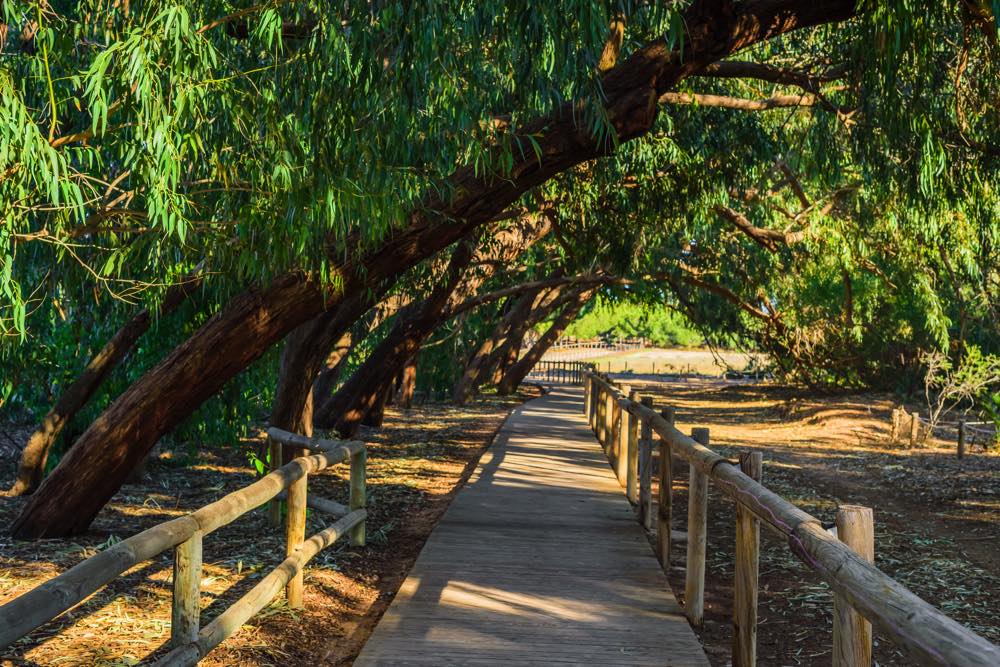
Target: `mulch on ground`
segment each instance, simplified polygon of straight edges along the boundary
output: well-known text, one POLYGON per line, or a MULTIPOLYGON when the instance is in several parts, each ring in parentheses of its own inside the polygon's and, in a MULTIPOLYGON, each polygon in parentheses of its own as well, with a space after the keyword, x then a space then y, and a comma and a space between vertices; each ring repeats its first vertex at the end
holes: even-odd
MULTIPOLYGON (((403 581, 434 525, 512 408, 538 391, 529 389, 520 396, 506 398, 488 397, 464 407, 428 404, 404 411, 389 408, 384 428, 365 430, 360 437, 368 443, 368 547, 355 549, 342 542, 320 553, 307 567, 304 610, 289 609, 280 598, 203 660, 204 665, 350 664, 403 581)), ((234 447, 200 451, 190 465, 168 450, 152 458, 142 483, 126 485, 103 510, 88 533, 68 539, 21 542, 0 531, 0 603, 21 594, 127 536, 200 507, 251 482, 255 477, 247 452, 261 452, 263 441, 259 436, 234 447)), ((0 659, 2 665, 134 665, 162 654, 169 635, 172 553, 167 553, 133 569, 54 622, 42 626, 0 659)), ((202 583, 203 625, 241 596, 284 557, 284 534, 267 526, 264 510, 256 510, 205 538, 202 583)), ((310 492, 346 504, 348 493, 348 467, 342 464, 310 478, 310 492)), ((25 500, 0 498, 0 526, 8 527, 25 500)), ((330 518, 310 511, 307 535, 329 524, 330 518)), ((4 459, 2 484, 8 487, 16 459, 4 459)))

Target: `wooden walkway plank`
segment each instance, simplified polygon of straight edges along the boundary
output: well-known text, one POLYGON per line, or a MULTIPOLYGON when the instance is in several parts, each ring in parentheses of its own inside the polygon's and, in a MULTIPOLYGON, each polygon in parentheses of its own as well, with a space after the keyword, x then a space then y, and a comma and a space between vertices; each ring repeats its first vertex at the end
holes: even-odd
POLYGON ((672 593, 649 544, 582 413, 582 391, 575 388, 559 388, 516 409, 432 533, 411 572, 354 664, 358 667, 548 665, 708 667, 706 656, 672 593))

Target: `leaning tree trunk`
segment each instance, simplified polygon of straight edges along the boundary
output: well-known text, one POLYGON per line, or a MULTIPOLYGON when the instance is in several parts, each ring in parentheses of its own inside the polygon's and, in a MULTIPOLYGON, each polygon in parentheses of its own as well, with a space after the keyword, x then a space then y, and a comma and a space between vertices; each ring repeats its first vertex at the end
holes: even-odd
POLYGON ((416 354, 429 332, 433 331, 472 258, 475 246, 474 241, 468 239, 458 245, 453 253, 445 276, 437 283, 429 296, 422 301, 411 304, 397 314, 397 320, 387 335, 354 373, 314 417, 315 425, 321 428, 335 428, 346 437, 353 436, 369 411, 380 409, 397 374, 409 358, 416 354))
MULTIPOLYGON (((29 439, 21 455, 17 476, 13 486, 4 494, 10 496, 26 495, 33 492, 41 482, 48 456, 52 446, 65 426, 90 400, 110 374, 133 348, 142 335, 148 331, 155 316, 149 309, 144 309, 123 326, 118 331, 89 362, 81 374, 66 388, 53 408, 47 413, 29 439)), ((202 283, 202 278, 197 276, 168 290, 157 312, 160 317, 168 315, 177 309, 202 283)))
MULTIPOLYGON (((289 338, 283 351, 281 368, 270 421, 272 426, 306 435, 312 435, 314 419, 314 386, 329 355, 329 351, 336 341, 341 340, 350 329, 388 290, 391 282, 385 280, 378 290, 360 291, 344 300, 338 308, 326 312, 298 328, 289 338)), ((286 463, 302 452, 295 450, 288 450, 285 457, 286 463)))
POLYGON ((482 369, 474 384, 475 389, 484 384, 498 385, 507 370, 518 358, 527 332, 551 313, 564 306, 574 295, 575 291, 567 291, 563 285, 546 291, 536 298, 528 315, 512 323, 501 343, 484 362, 482 369))
POLYGON ((512 393, 551 346, 559 337, 568 325, 572 323, 593 293, 593 289, 588 289, 579 293, 574 300, 567 304, 563 310, 548 329, 522 358, 512 364, 498 385, 498 393, 504 395, 512 393))
POLYGON ((358 417, 368 426, 381 426, 386 402, 391 399, 395 380, 425 341, 443 321, 480 303, 478 299, 471 298, 479 287, 494 275, 498 267, 510 263, 550 231, 552 225, 546 216, 527 215, 513 222, 473 254, 477 241, 470 238, 454 251, 443 275, 438 278, 434 289, 424 301, 413 304, 400 313, 385 341, 376 348, 365 363, 334 397, 330 405, 330 412, 322 415, 325 424, 335 421, 341 433, 350 434, 356 430, 358 417))
POLYGON ((347 331, 334 344, 325 361, 324 366, 315 380, 312 390, 312 398, 314 405, 321 403, 325 398, 332 394, 334 388, 342 375, 347 363, 350 354, 361 337, 355 336, 353 331, 347 331))
POLYGON ((493 353, 502 343, 506 338, 509 331, 516 322, 526 319, 539 291, 532 291, 516 299, 513 304, 504 314, 501 320, 494 328, 490 335, 476 350, 465 366, 462 375, 455 384, 453 389, 452 398, 455 403, 461 405, 467 402, 478 388, 481 377, 493 353))
POLYGON ((75 444, 33 495, 12 527, 13 534, 19 538, 61 536, 83 531, 160 437, 171 429, 220 388, 229 379, 248 366, 298 323, 322 309, 323 296, 318 283, 299 274, 286 274, 264 290, 251 290, 239 296, 127 390, 79 437, 75 444))
MULTIPOLYGON (((303 274, 286 274, 264 289, 252 289, 236 297, 216 316, 122 394, 82 435, 73 448, 28 502, 12 527, 18 537, 61 536, 84 529, 160 436, 170 431, 223 385, 293 329, 339 303, 343 295, 365 290, 399 274, 499 215, 525 192, 584 162, 612 153, 617 145, 647 134, 656 120, 659 96, 710 64, 740 50, 791 31, 848 19, 856 14, 856 0, 777 0, 773 2, 735 3, 694 2, 684 11, 684 59, 661 38, 635 50, 627 60, 600 77, 606 132, 592 133, 579 125, 578 101, 568 102, 548 115, 522 125, 512 140, 532 144, 535 149, 514 158, 502 178, 471 165, 458 168, 435 193, 415 207, 403 228, 391 234, 383 243, 345 262, 333 261, 334 284, 343 285, 325 304, 319 282, 303 274)), ((345 247, 354 248, 356 239, 349 239, 345 247)))

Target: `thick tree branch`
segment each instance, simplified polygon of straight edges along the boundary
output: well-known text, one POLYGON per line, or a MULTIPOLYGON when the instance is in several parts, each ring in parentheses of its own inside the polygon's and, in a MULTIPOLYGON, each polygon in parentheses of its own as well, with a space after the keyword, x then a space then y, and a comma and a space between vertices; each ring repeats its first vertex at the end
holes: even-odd
POLYGON ((746 217, 731 208, 721 205, 716 205, 713 210, 736 227, 753 241, 770 252, 776 252, 781 245, 788 246, 801 242, 805 237, 805 233, 801 231, 797 232, 783 232, 754 226, 746 217))
POLYGON ((843 78, 847 71, 846 67, 838 66, 820 74, 815 74, 764 64, 745 61, 720 61, 709 65, 699 72, 696 76, 715 78, 752 78, 780 85, 796 86, 810 93, 819 94, 821 85, 843 78))
POLYGON ((681 92, 666 92, 659 97, 660 104, 694 105, 710 107, 717 107, 749 111, 761 111, 779 108, 802 107, 813 107, 821 103, 817 97, 811 94, 793 95, 779 95, 757 100, 718 95, 681 92))

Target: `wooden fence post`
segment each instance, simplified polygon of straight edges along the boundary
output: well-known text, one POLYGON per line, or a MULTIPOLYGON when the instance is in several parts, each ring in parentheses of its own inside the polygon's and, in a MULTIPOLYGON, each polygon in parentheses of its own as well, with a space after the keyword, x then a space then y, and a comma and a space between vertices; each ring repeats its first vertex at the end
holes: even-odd
POLYGON ((583 383, 584 387, 584 403, 583 410, 589 425, 590 417, 590 383, 589 378, 586 378, 583 383))
POLYGON ((592 431, 596 434, 597 428, 597 399, 599 392, 599 388, 595 377, 591 376, 590 379, 590 390, 589 399, 590 403, 589 422, 592 431))
MULTIPOLYGON (((617 466, 627 447, 628 430, 624 426, 624 414, 626 414, 621 405, 617 394, 613 394, 613 403, 614 419, 612 429, 612 447, 614 454, 614 464, 617 475, 617 466)), ((624 478, 619 478, 620 483, 624 485, 624 478)))
POLYGON ((200 585, 202 569, 202 542, 203 534, 200 530, 194 532, 190 538, 178 545, 175 549, 173 571, 173 585, 170 646, 175 647, 195 641, 198 637, 200 621, 200 585))
MULTIPOLYGON (((349 507, 352 511, 366 508, 366 469, 367 453, 366 448, 362 448, 350 458, 350 490, 349 507)), ((366 542, 366 521, 361 521, 350 530, 350 542, 352 546, 364 546, 366 542)))
POLYGON ((606 455, 611 451, 612 438, 613 412, 613 396, 610 389, 606 389, 604 395, 604 437, 602 441, 606 455))
MULTIPOLYGON (((631 435, 635 419, 628 410, 622 407, 616 397, 616 406, 618 406, 620 426, 617 432, 616 449, 614 464, 614 469, 619 482, 627 490, 628 477, 627 464, 629 449, 631 445, 631 435)), ((628 398, 632 395, 632 391, 628 385, 621 385, 620 390, 622 398, 628 398)))
MULTIPOLYGON (((759 521, 742 503, 737 502, 733 616, 732 667, 754 667, 756 662, 759 555, 759 540, 760 530, 759 521)), ((762 470, 762 455, 759 451, 740 455, 740 469, 757 482, 761 482, 762 470)))
POLYGON ((892 409, 891 418, 891 426, 890 441, 894 444, 899 442, 902 419, 902 411, 898 406, 892 409))
MULTIPOLYGON (((704 587, 707 534, 708 477, 691 464, 689 470, 689 491, 687 550, 685 588, 685 604, 689 620, 694 627, 702 627, 704 611, 704 587)), ((692 432, 692 438, 707 448, 710 439, 709 428, 694 428, 692 432)))
MULTIPOLYGON (((631 422, 627 440, 626 452, 619 466, 619 474, 626 491, 626 496, 631 503, 638 503, 637 484, 638 469, 637 465, 640 434, 640 428, 645 429, 645 421, 638 417, 633 416, 631 422)), ((643 399, 637 390, 632 390, 629 395, 629 400, 633 402, 639 402, 643 399)))
MULTIPOLYGON (((672 504, 672 482, 673 478, 672 463, 672 453, 669 445, 666 441, 661 439, 659 449, 659 486, 658 495, 657 552, 664 571, 669 571, 669 560, 671 548, 672 504)), ((661 411, 661 415, 669 424, 673 425, 675 420, 675 413, 673 408, 668 406, 661 411)))
MULTIPOLYGON (((305 539, 308 476, 304 474, 301 478, 291 483, 287 489, 286 504, 287 509, 286 542, 286 556, 292 555, 305 539)), ((304 574, 301 570, 290 579, 286 586, 286 598, 289 608, 301 608, 303 604, 303 590, 304 574)))
MULTIPOLYGON (((270 438, 267 439, 269 464, 269 471, 273 471, 281 467, 282 463, 282 445, 270 438)), ((268 520, 268 525, 273 528, 278 528, 281 524, 281 501, 277 499, 273 499, 268 502, 267 514, 268 520)))
POLYGON ((912 448, 916 447, 919 435, 919 429, 920 423, 919 412, 914 411, 911 416, 909 442, 909 447, 912 448))
MULTIPOLYGON (((834 595, 833 662, 834 667, 869 667, 872 663, 872 625, 839 596, 834 595)), ((838 508, 836 516, 837 537, 869 563, 874 563, 874 538, 873 515, 871 508, 854 505, 845 505, 838 508)))
POLYGON ((600 430, 597 428, 601 421, 598 421, 600 412, 599 407, 601 396, 601 387, 597 382, 597 377, 590 378, 590 427, 596 436, 600 436, 600 430))
POLYGON ((962 459, 965 453, 966 439, 966 428, 965 419, 959 420, 958 429, 957 459, 962 459))
MULTIPOLYGON (((649 420, 642 420, 641 429, 641 434, 638 440, 637 464, 638 486, 638 506, 640 523, 648 530, 652 530, 653 524, 652 501, 652 429, 649 420)), ((644 396, 641 401, 643 406, 652 409, 653 401, 652 396, 644 396)))

